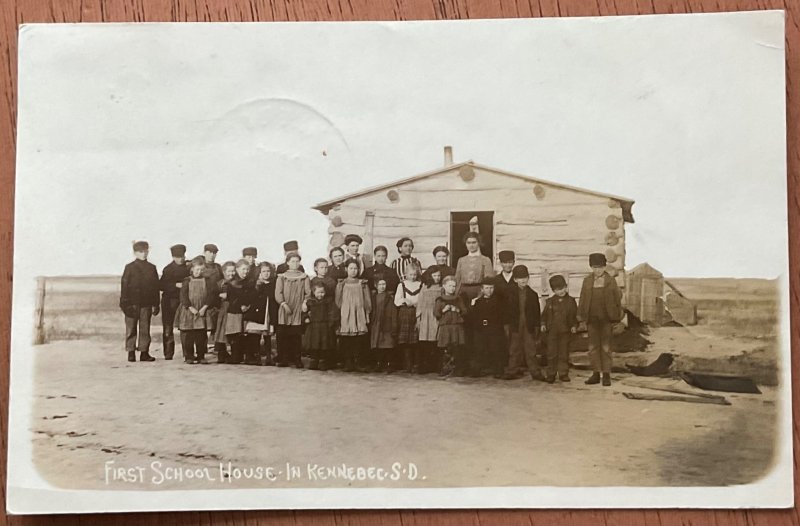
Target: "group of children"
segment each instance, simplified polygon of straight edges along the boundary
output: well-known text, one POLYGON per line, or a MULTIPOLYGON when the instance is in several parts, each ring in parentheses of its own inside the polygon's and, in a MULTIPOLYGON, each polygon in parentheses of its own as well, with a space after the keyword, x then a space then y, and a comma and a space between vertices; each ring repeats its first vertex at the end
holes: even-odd
POLYGON ((141 241, 134 244, 135 260, 123 272, 120 306, 125 314, 128 361, 135 361, 138 348, 141 361, 154 361, 148 352, 150 316, 162 314, 165 359, 174 359, 176 328, 179 332, 185 362, 204 363, 210 335, 219 363, 304 367, 300 356, 306 355, 310 369, 426 373, 460 376, 484 376, 513 379, 528 373, 533 380, 569 382, 569 348, 571 336, 579 330, 588 329, 589 349, 594 372, 586 383, 610 385, 611 326, 622 318, 621 294, 615 280, 607 273, 604 254, 590 254, 591 273, 584 279, 579 303, 569 295, 563 275, 551 276, 549 283, 554 293, 541 310, 539 296, 529 285, 529 271, 524 265, 516 265, 514 251, 500 251, 501 271, 496 274, 491 260, 480 252, 480 235, 469 231, 463 239, 468 253, 459 259, 455 268, 448 265, 450 253, 445 245, 433 249, 435 264, 424 270, 413 255, 414 245, 410 237, 397 240, 398 257, 387 266, 389 251, 384 245, 375 247, 371 266, 359 252, 363 240, 358 235, 347 235, 344 245, 313 262, 313 278, 304 272, 296 240, 284 244, 285 261, 277 267, 266 261, 256 263, 257 248, 244 248, 241 260, 216 264, 217 246, 206 244, 202 255, 185 262, 186 246, 171 246, 172 260, 159 277, 154 266, 147 261, 149 246, 141 241), (540 343, 545 343, 546 366, 542 367, 538 358, 540 343), (272 350, 272 334, 276 336, 276 354, 272 350))

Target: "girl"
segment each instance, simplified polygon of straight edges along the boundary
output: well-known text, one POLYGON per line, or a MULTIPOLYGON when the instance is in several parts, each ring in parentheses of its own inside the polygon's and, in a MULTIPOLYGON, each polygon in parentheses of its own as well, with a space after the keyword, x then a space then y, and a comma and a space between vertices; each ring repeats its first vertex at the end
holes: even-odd
POLYGON ((275 283, 274 278, 275 270, 272 264, 268 262, 261 262, 253 291, 250 309, 244 315, 245 363, 249 365, 261 365, 261 342, 263 336, 264 344, 264 353, 266 357, 266 365, 272 365, 271 342, 271 335, 274 331, 274 327, 278 317, 278 308, 275 298, 275 283))
POLYGON ((346 236, 345 235, 344 248, 346 252, 344 256, 348 259, 353 259, 357 261, 359 266, 359 278, 363 275, 365 268, 365 264, 364 257, 359 252, 360 247, 364 240, 359 236, 355 234, 350 234, 346 236))
POLYGON ((398 308, 398 319, 397 346, 403 351, 404 368, 406 372, 417 372, 419 365, 414 363, 414 351, 418 342, 417 315, 417 306, 421 289, 421 283, 418 279, 419 269, 416 264, 411 264, 405 270, 407 279, 400 283, 395 294, 395 304, 398 308))
POLYGON ((423 274, 421 280, 425 284, 430 284, 431 282, 430 274, 437 269, 441 271, 441 279, 443 280, 445 277, 455 275, 455 269, 447 264, 450 253, 449 249, 445 246, 438 246, 433 249, 433 253, 435 264, 427 268, 423 274))
POLYGON ((481 240, 479 234, 475 232, 469 232, 462 237, 468 252, 466 256, 463 256, 458 260, 455 275, 456 283, 456 294, 461 295, 467 303, 478 296, 481 291, 481 283, 484 277, 494 277, 494 273, 492 261, 488 257, 483 255, 480 251, 481 240))
POLYGON ((454 277, 448 276, 443 279, 442 295, 435 300, 434 315, 438 321, 438 329, 437 340, 439 348, 446 352, 442 362, 442 369, 440 374, 448 374, 451 361, 453 365, 452 374, 456 376, 464 376, 469 366, 468 357, 463 351, 466 344, 466 337, 464 327, 464 317, 466 313, 466 305, 462 298, 456 295, 456 281, 454 277))
POLYGON ((379 274, 374 279, 376 288, 372 293, 372 302, 373 312, 370 325, 370 347, 377 363, 376 371, 391 372, 395 360, 392 355, 395 347, 395 335, 397 328, 397 309, 394 303, 393 293, 389 291, 387 278, 379 274))
POLYGON ((277 339, 278 355, 278 367, 285 367, 292 363, 297 368, 303 368, 301 357, 302 320, 303 320, 302 306, 304 302, 310 295, 310 279, 305 273, 299 270, 301 258, 297 252, 290 252, 286 257, 286 263, 288 270, 278 276, 275 292, 275 299, 279 306, 278 315, 277 339))
POLYGON ((227 363, 240 364, 243 359, 245 341, 243 331, 244 325, 243 316, 250 308, 250 303, 252 296, 252 282, 247 279, 250 265, 247 260, 241 259, 236 263, 234 278, 226 284, 226 298, 228 302, 227 312, 225 318, 224 332, 231 347, 231 356, 227 363))
POLYGON ((344 267, 344 250, 336 246, 335 248, 331 249, 329 253, 331 264, 327 272, 327 276, 337 281, 337 283, 348 276, 344 267))
POLYGON ((191 265, 190 276, 184 279, 180 291, 181 313, 179 329, 183 334, 182 340, 186 345, 184 352, 185 362, 193 364, 202 363, 207 363, 204 357, 207 347, 207 331, 211 330, 213 326, 208 310, 215 306, 218 299, 218 292, 215 283, 212 278, 204 277, 205 259, 201 257, 193 259, 191 265))
POLYGON ((397 274, 399 280, 403 281, 407 279, 407 270, 412 266, 416 266, 419 273, 420 263, 412 254, 414 247, 413 240, 407 237, 403 237, 397 241, 396 246, 400 256, 392 262, 391 266, 397 274))
POLYGON ((423 374, 432 369, 439 371, 440 360, 437 344, 438 321, 434 314, 436 299, 441 296, 442 288, 440 284, 441 270, 434 268, 430 275, 431 283, 423 285, 417 309, 419 343, 415 352, 415 362, 423 374))
POLYGON ((219 291, 220 302, 219 313, 215 324, 214 339, 214 349, 217 354, 218 363, 227 363, 230 358, 228 351, 228 343, 225 332, 225 321, 229 304, 227 298, 227 290, 229 282, 234 278, 236 264, 232 261, 227 261, 222 267, 223 278, 218 282, 217 287, 219 291))
POLYGON ((365 343, 364 338, 368 331, 369 318, 372 309, 370 293, 367 284, 358 278, 359 266, 356 260, 350 259, 344 265, 348 277, 338 283, 336 293, 336 305, 339 310, 339 326, 340 346, 345 358, 345 371, 353 371, 358 364, 359 356, 359 351, 365 343))
POLYGON ((335 348, 335 332, 338 315, 333 299, 327 295, 326 288, 321 282, 312 286, 312 297, 304 302, 302 310, 305 314, 305 330, 303 336, 303 347, 309 353, 311 358, 309 368, 313 370, 317 369, 325 371, 331 366, 331 353, 335 348))

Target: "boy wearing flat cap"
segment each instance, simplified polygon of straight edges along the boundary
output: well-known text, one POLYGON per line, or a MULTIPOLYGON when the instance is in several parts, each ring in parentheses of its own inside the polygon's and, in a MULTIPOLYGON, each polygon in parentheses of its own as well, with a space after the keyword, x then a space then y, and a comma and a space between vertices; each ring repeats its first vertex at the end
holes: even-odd
POLYGON ((549 281, 550 287, 554 295, 547 299, 542 315, 542 332, 547 335, 548 382, 553 383, 557 375, 559 380, 563 382, 569 382, 569 346, 572 334, 576 334, 577 324, 577 303, 568 293, 567 283, 564 277, 560 275, 553 275, 549 281))
POLYGON ((172 360, 175 352, 175 339, 174 335, 175 315, 180 303, 180 290, 183 280, 188 277, 190 272, 185 260, 186 246, 180 244, 171 246, 170 250, 173 261, 163 268, 160 280, 160 289, 162 293, 161 302, 161 312, 163 331, 163 352, 166 360, 172 360))
POLYGON ((585 383, 590 385, 600 383, 602 373, 602 386, 611 386, 611 368, 612 364, 611 349, 612 326, 622 319, 621 292, 615 280, 606 270, 606 256, 601 253, 591 253, 588 260, 592 271, 583 281, 578 308, 577 319, 583 327, 588 328, 589 354, 593 369, 593 374, 585 383))
MULTIPOLYGON (((299 243, 295 240, 290 240, 283 244, 284 255, 284 259, 291 253, 299 253, 299 243)), ((284 261, 278 265, 276 271, 277 275, 283 274, 289 269, 288 264, 284 261)), ((297 269, 302 272, 306 272, 305 271, 301 263, 297 269)))
POLYGON ((242 258, 248 262, 250 266, 246 278, 247 282, 254 286, 258 278, 260 271, 260 266, 256 263, 257 253, 257 247, 245 247, 242 251, 242 258))
POLYGON ((223 274, 221 265, 215 262, 216 257, 218 253, 218 247, 214 244, 206 244, 204 247, 204 252, 203 256, 206 262, 206 265, 203 276, 210 279, 215 283, 219 282, 223 278, 223 274))
POLYGON ((505 374, 509 378, 518 378, 522 375, 526 365, 532 380, 544 380, 540 365, 536 355, 537 351, 537 343, 540 327, 540 309, 539 296, 529 285, 529 271, 525 265, 516 265, 512 271, 513 288, 507 289, 505 299, 508 314, 509 356, 505 374))
POLYGON ((497 378, 506 378, 503 374, 504 368, 507 362, 507 350, 504 325, 506 318, 505 306, 495 292, 495 282, 493 277, 484 277, 481 283, 481 290, 478 296, 472 300, 469 315, 473 329, 473 338, 470 365, 472 371, 471 376, 478 376, 483 373, 493 374, 497 378))
POLYGON ((140 350, 140 361, 147 362, 156 361, 149 353, 149 347, 151 342, 150 329, 151 317, 159 314, 159 276, 155 265, 147 261, 149 250, 149 244, 145 241, 138 241, 133 244, 134 260, 125 266, 121 280, 121 291, 119 305, 125 316, 126 333, 125 344, 129 362, 136 362, 135 350, 140 350))

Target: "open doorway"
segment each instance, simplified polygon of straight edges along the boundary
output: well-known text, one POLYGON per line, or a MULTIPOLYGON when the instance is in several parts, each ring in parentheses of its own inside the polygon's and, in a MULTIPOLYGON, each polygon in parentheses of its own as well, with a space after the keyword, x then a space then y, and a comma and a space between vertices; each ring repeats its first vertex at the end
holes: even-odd
POLYGON ((490 258, 494 265, 494 239, 493 230, 494 222, 494 211, 459 211, 450 213, 450 242, 451 258, 450 265, 455 266, 459 258, 467 254, 467 251, 463 241, 463 236, 470 231, 471 222, 478 230, 482 240, 481 249, 482 254, 490 258))

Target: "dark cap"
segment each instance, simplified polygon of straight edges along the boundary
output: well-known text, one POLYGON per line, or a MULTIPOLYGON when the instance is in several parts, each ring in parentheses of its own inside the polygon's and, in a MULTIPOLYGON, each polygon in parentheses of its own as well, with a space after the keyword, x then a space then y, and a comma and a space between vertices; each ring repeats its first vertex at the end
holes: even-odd
POLYGON ((515 259, 515 255, 514 251, 508 250, 501 250, 498 255, 500 263, 501 262, 507 262, 514 261, 515 259))
POLYGON ((214 244, 208 244, 204 245, 204 252, 211 252, 216 254, 219 250, 217 246, 214 244))
POLYGON ((528 268, 524 265, 516 265, 512 271, 512 277, 513 279, 529 277, 529 272, 528 268))
POLYGON ((170 250, 172 257, 181 257, 185 256, 186 252, 186 246, 182 244, 177 244, 170 247, 170 250))
POLYGON ((133 244, 133 251, 135 252, 149 250, 149 243, 146 241, 135 241, 133 244))
POLYGON ((561 275, 555 275, 549 278, 549 282, 551 290, 557 290, 562 289, 568 287, 565 278, 561 275))
POLYGON ((490 277, 484 277, 481 282, 481 285, 494 285, 496 284, 494 278, 490 277))
POLYGON ((296 251, 299 249, 299 245, 297 241, 295 240, 286 241, 283 245, 284 252, 289 252, 296 251))
POLYGON ((607 260, 605 255, 601 253, 593 253, 589 255, 589 263, 590 267, 603 267, 607 265, 607 260))
POLYGON ((358 235, 354 234, 347 234, 349 235, 345 236, 344 243, 346 245, 348 245, 353 242, 358 242, 356 243, 361 244, 363 243, 363 239, 358 235))
POLYGON ((242 250, 242 255, 245 256, 252 256, 256 257, 257 255, 257 248, 255 247, 247 247, 242 250))

